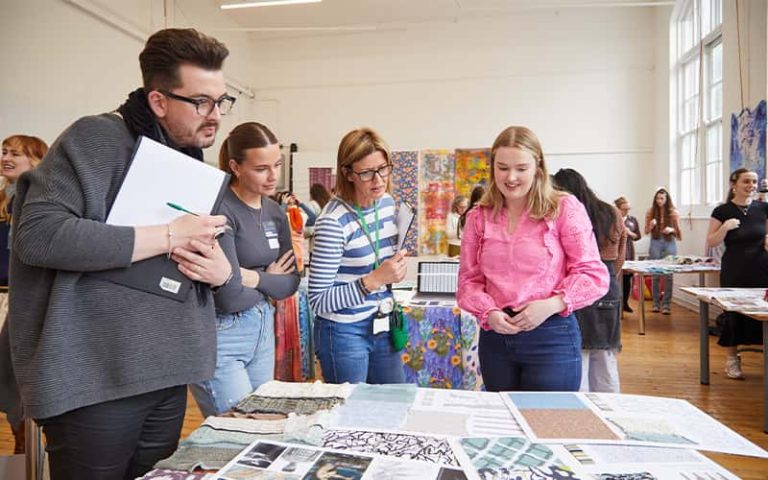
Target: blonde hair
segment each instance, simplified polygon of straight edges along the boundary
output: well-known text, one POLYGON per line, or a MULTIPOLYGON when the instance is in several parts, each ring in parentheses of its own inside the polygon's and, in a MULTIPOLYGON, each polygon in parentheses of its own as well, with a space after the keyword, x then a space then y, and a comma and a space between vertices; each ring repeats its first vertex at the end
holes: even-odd
MULTIPOLYGON (((21 151, 30 161, 32 169, 36 168, 40 163, 48 150, 48 146, 44 141, 37 137, 24 135, 12 135, 2 141, 2 147, 21 151)), ((0 192, 0 221, 6 222, 10 222, 10 215, 8 209, 11 198, 6 193, 4 188, 0 192)))
POLYGON ((505 129, 496 137, 491 150, 490 181, 488 188, 479 203, 480 205, 491 208, 494 216, 498 214, 505 204, 505 198, 498 188, 495 181, 495 164, 496 154, 499 149, 505 147, 517 148, 531 154, 534 158, 536 165, 536 170, 533 183, 527 195, 527 205, 530 218, 537 220, 558 218, 560 199, 568 194, 555 190, 552 186, 546 166, 542 149, 539 141, 533 131, 523 126, 510 126, 505 129))
MULTIPOLYGON (((342 139, 338 148, 337 160, 335 194, 343 200, 349 202, 355 202, 355 186, 347 177, 352 170, 352 165, 373 153, 378 151, 382 153, 387 163, 392 164, 389 149, 382 137, 375 131, 368 127, 361 127, 347 133, 342 139)), ((391 175, 385 179, 387 193, 391 193, 391 175)))

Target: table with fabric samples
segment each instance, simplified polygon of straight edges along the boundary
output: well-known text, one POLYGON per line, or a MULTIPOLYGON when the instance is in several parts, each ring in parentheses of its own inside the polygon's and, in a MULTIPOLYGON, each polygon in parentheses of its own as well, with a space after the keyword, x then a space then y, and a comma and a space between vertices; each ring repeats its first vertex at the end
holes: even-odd
POLYGON ((768 458, 768 453, 684 400, 634 395, 566 392, 491 392, 420 388, 412 384, 391 385, 296 383, 273 381, 263 385, 239 403, 228 416, 210 417, 184 440, 172 456, 158 463, 142 480, 351 479, 374 480, 551 479, 560 480, 638 478, 646 479, 693 478, 728 480, 738 478, 697 451, 702 450, 768 458))

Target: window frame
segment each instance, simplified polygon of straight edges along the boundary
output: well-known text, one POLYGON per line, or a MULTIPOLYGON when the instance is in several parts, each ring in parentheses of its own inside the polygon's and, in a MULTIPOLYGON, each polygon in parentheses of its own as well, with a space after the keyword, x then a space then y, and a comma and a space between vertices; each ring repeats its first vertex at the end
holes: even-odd
POLYGON ((708 216, 713 205, 723 200, 723 173, 724 167, 722 103, 723 64, 722 57, 722 0, 684 0, 678 4, 678 15, 673 15, 670 38, 677 43, 671 51, 676 53, 671 70, 671 129, 673 143, 670 182, 675 200, 681 208, 685 208, 694 216, 708 216), (719 79, 714 74, 714 55, 719 47, 719 79), (687 82, 692 66, 694 73, 694 84, 687 82), (719 92, 719 104, 713 106, 712 99, 717 96, 715 91, 719 92), (713 142, 712 131, 717 131, 713 142), (700 15, 702 9, 709 14, 700 15), (699 34, 703 30, 709 30, 703 35, 699 34), (693 35, 692 42, 686 35, 693 35))

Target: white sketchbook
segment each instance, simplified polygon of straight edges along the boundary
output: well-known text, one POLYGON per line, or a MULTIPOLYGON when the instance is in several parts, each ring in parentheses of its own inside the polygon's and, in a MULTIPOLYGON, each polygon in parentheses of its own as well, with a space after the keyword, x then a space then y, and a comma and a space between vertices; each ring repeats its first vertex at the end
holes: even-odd
MULTIPOLYGON (((406 236, 412 225, 415 217, 415 212, 412 206, 406 202, 402 202, 399 206, 397 210, 396 224, 398 231, 398 242, 396 251, 401 250, 405 242, 406 236)), ((410 253, 415 254, 415 251, 410 253)))
POLYGON ((173 203, 181 206, 192 212, 203 214, 210 214, 218 204, 228 180, 228 174, 220 170, 146 137, 140 137, 131 164, 107 218, 107 224, 125 226, 148 226, 168 223, 185 213, 170 208, 167 203, 173 203))

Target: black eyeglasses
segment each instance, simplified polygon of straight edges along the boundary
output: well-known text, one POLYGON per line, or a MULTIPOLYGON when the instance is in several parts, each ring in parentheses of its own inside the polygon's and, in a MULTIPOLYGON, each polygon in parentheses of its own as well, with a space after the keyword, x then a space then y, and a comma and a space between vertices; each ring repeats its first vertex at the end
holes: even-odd
POLYGON ((359 177, 361 181, 365 182, 369 182, 373 180, 377 173, 382 180, 386 179, 392 172, 392 164, 388 164, 376 169, 371 169, 357 172, 350 168, 350 171, 355 174, 359 177))
POLYGON ((175 94, 169 91, 162 89, 157 90, 167 97, 195 105, 197 114, 203 116, 209 116, 213 111, 215 107, 218 107, 220 114, 225 115, 230 112, 236 100, 236 98, 225 94, 215 100, 209 97, 192 98, 175 94))

